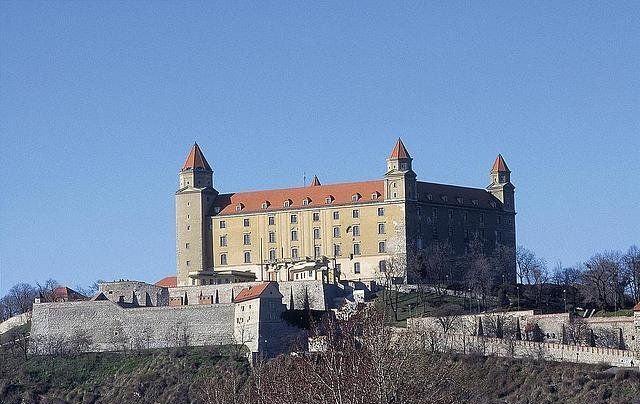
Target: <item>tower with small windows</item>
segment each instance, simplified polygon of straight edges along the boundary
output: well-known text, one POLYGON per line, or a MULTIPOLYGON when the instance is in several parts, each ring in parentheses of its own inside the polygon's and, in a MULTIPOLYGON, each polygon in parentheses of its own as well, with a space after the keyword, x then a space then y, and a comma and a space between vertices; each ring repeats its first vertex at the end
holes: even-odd
POLYGON ((515 212, 514 186, 510 181, 510 176, 511 172, 501 154, 499 154, 496 158, 490 172, 490 184, 486 190, 502 202, 505 211, 511 212, 515 212))
POLYGON ((385 194, 385 200, 415 200, 417 196, 416 183, 416 175, 412 168, 412 159, 400 138, 399 137, 390 155, 387 159, 387 170, 384 176, 385 194))
POLYGON ((178 286, 202 284, 204 279, 211 277, 213 270, 213 263, 211 247, 212 234, 207 217, 218 193, 213 187, 213 172, 197 143, 195 143, 191 149, 184 164, 179 173, 179 188, 176 194, 176 260, 178 280, 178 286))

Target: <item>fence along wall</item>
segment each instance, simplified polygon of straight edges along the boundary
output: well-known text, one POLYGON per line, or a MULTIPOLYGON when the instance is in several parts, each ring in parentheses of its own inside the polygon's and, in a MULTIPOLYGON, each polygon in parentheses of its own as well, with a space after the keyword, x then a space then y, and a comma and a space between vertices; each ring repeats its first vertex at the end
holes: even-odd
POLYGON ((36 303, 33 308, 31 336, 32 344, 30 348, 33 353, 45 353, 66 348, 65 344, 81 351, 111 351, 129 349, 173 347, 187 345, 216 345, 233 343, 233 328, 234 308, 233 304, 202 305, 171 307, 157 307, 123 308, 110 301, 83 301, 81 302, 47 303, 36 303))
POLYGON ((425 334, 422 339, 423 343, 434 350, 443 352, 452 351, 462 353, 478 353, 484 355, 492 355, 506 357, 526 357, 554 361, 595 364, 605 364, 626 367, 640 365, 634 351, 605 348, 568 345, 553 343, 542 343, 527 341, 512 340, 456 334, 445 334, 429 335, 425 334))
MULTIPOLYGON (((491 336, 497 319, 499 318, 504 328, 513 330, 517 319, 519 319, 523 338, 527 325, 537 324, 540 328, 546 342, 562 342, 563 324, 567 330, 572 320, 568 313, 534 315, 533 311, 516 311, 512 312, 503 312, 463 315, 457 317, 452 323, 450 332, 458 334, 476 335, 478 326, 478 319, 482 318, 485 336, 491 336)), ((587 319, 575 318, 582 321, 593 331, 598 346, 619 346, 619 332, 622 331, 623 343, 626 349, 636 350, 640 348, 638 337, 640 330, 634 327, 634 317, 600 317, 587 319)), ((407 323, 408 328, 418 328, 443 331, 437 317, 408 318, 407 323)))

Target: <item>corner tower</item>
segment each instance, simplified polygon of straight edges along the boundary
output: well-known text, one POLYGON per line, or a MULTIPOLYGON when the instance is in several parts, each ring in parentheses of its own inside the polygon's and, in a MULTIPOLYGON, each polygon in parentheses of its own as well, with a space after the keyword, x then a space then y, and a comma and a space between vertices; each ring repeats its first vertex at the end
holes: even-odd
POLYGON ((501 154, 499 154, 496 158, 490 172, 490 178, 491 182, 487 189, 487 191, 500 200, 503 204, 505 211, 514 212, 515 210, 515 206, 514 193, 515 187, 510 181, 510 176, 511 172, 501 154))
POLYGON ((191 149, 179 173, 179 188, 176 194, 176 248, 177 282, 178 286, 203 284, 212 275, 213 267, 211 244, 211 230, 208 224, 207 217, 218 193, 213 187, 213 172, 197 143, 195 143, 191 149))
POLYGON ((384 176, 385 188, 385 200, 415 200, 417 196, 416 183, 416 175, 412 168, 412 159, 400 138, 399 137, 390 155, 387 159, 387 170, 384 176))

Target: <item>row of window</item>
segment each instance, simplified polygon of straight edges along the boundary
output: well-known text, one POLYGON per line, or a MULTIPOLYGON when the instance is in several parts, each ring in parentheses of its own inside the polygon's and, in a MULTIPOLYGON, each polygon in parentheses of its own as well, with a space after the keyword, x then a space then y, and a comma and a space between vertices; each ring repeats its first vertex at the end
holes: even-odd
MULTIPOLYGON (((448 203, 450 198, 446 195, 440 195, 440 198, 443 202, 448 203)), ((464 198, 462 197, 456 197, 456 202, 461 205, 464 204, 464 198)), ((426 200, 432 201, 434 200, 434 196, 430 193, 429 192, 426 196, 426 200)), ((479 200, 475 199, 471 199, 471 203, 474 207, 479 205, 479 200)), ((495 208, 497 205, 495 201, 490 201, 489 203, 492 208, 495 208)), ((419 194, 418 197, 419 199, 419 194)))
MULTIPOLYGON (((283 207, 287 208, 293 206, 293 201, 290 199, 286 199, 283 203, 283 207)), ((358 193, 352 195, 351 200, 355 202, 359 201, 362 197, 362 195, 358 193)), ((331 204, 335 199, 332 195, 328 195, 325 199, 325 204, 331 204)), ((262 202, 261 207, 262 209, 266 209, 271 206, 271 202, 267 200, 262 202)), ((307 206, 312 203, 312 199, 308 197, 302 200, 302 205, 307 206)), ((371 194, 371 200, 377 200, 382 194, 375 192, 371 194)), ((236 211, 239 212, 246 206, 242 203, 238 203, 236 206, 236 211)))
MULTIPOLYGON (((298 214, 290 214, 290 223, 298 223, 298 214)), ((312 218, 314 222, 320 221, 320 212, 313 212, 312 218)), ((331 213, 334 220, 340 220, 340 211, 335 211, 331 213)), ((358 208, 357 209, 352 210, 352 218, 356 219, 360 217, 358 208)), ((275 225, 275 216, 268 216, 268 225, 275 225)), ((243 227, 250 227, 250 219, 246 217, 243 221, 243 227)), ((377 208, 377 216, 384 216, 384 207, 377 208)), ((222 229, 226 228, 226 220, 219 220, 219 228, 222 229)))
MULTIPOLYGON (((353 237, 360 236, 360 225, 354 225, 347 228, 347 232, 351 231, 353 237)), ((268 233, 268 243, 276 243, 276 234, 273 230, 268 233)), ((243 235, 243 245, 251 245, 251 234, 247 233, 243 235)), ((321 233, 320 228, 313 228, 313 238, 316 240, 321 239, 321 233)), ((223 247, 227 246, 227 235, 221 235, 219 239, 219 245, 223 247)), ((386 233, 385 223, 378 223, 378 234, 382 235, 386 233)), ((341 231, 339 226, 333 227, 333 237, 338 239, 341 235, 341 231)), ((298 230, 291 230, 291 241, 298 241, 298 230)))
MULTIPOLYGON (((438 219, 439 213, 438 207, 432 208, 431 217, 436 220, 438 219)), ((290 223, 294 224, 298 222, 298 214, 290 214, 290 223)), ((313 212, 313 222, 320 221, 320 212, 313 212)), ((340 220, 340 212, 335 210, 332 214, 334 220, 340 220)), ((268 225, 275 225, 275 216, 268 216, 268 225)), ((355 209, 352 212, 352 218, 356 219, 359 218, 359 210, 355 209)), ((485 213, 479 213, 479 223, 485 223, 485 213)), ((243 227, 250 227, 250 219, 246 217, 243 221, 243 227)), ((450 209, 448 211, 448 217, 450 221, 454 218, 454 210, 450 209)), ((468 222, 468 212, 462 212, 463 222, 468 222)), ((226 228, 226 221, 222 220, 219 223, 219 228, 223 229, 226 228)), ((495 220, 498 225, 502 224, 502 217, 498 215, 495 220)), ((378 208, 378 216, 384 216, 384 208, 378 208)), ((422 216, 421 208, 417 208, 417 216, 422 216)), ((511 218, 506 218, 506 223, 511 225, 511 218)))
MULTIPOLYGON (((431 215, 433 219, 438 220, 438 213, 439 209, 433 206, 431 215)), ((449 208, 448 213, 448 219, 453 221, 454 215, 454 210, 449 208)), ((479 217, 479 223, 485 223, 485 214, 480 212, 479 217)), ((468 221, 468 212, 464 211, 462 213, 463 221, 466 222, 468 221)), ((496 217, 496 224, 502 224, 502 218, 499 214, 496 217)), ((422 212, 420 208, 417 208, 417 216, 422 216, 422 212)), ((511 219, 507 216, 506 221, 507 224, 511 224, 511 219)))
MULTIPOLYGON (((268 258, 271 262, 277 259, 277 254, 276 249, 269 249, 268 258)), ((220 253, 220 265, 228 265, 228 257, 227 253, 220 253)), ((378 253, 386 253, 386 242, 381 240, 378 244, 378 253)), ((361 255, 361 247, 359 243, 355 243, 353 246, 353 255, 357 256, 361 255)), ((252 263, 252 258, 251 251, 244 251, 244 263, 252 263)), ((291 249, 291 254, 290 258, 295 259, 299 258, 299 249, 295 247, 291 249)), ((342 256, 340 244, 334 244, 334 256, 342 256)), ((314 246, 314 257, 316 258, 321 256, 321 246, 314 246)), ((190 261, 187 261, 187 266, 190 266, 190 261)))

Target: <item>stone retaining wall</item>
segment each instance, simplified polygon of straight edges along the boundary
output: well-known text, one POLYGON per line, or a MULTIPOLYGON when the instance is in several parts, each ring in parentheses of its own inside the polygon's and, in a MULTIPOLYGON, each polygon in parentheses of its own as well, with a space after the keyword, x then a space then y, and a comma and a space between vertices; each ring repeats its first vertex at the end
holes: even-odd
POLYGON ((6 320, 0 324, 0 335, 16 327, 22 326, 28 322, 31 318, 31 312, 27 312, 19 315, 14 316, 6 320))
POLYGON ((187 345, 193 346, 227 344, 233 343, 234 304, 202 305, 172 307, 168 306, 158 307, 123 308, 109 300, 55 303, 34 303, 31 334, 32 342, 31 351, 35 353, 47 353, 69 349, 85 351, 113 351, 131 349, 172 347, 187 345))
POLYGON ((554 343, 540 343, 536 342, 511 340, 455 334, 439 334, 435 336, 425 336, 422 340, 427 346, 431 345, 434 350, 446 352, 452 351, 462 353, 478 353, 484 355, 493 355, 507 357, 526 357, 545 360, 594 364, 602 363, 613 366, 627 367, 640 365, 636 353, 632 351, 607 348, 566 345, 554 343))

